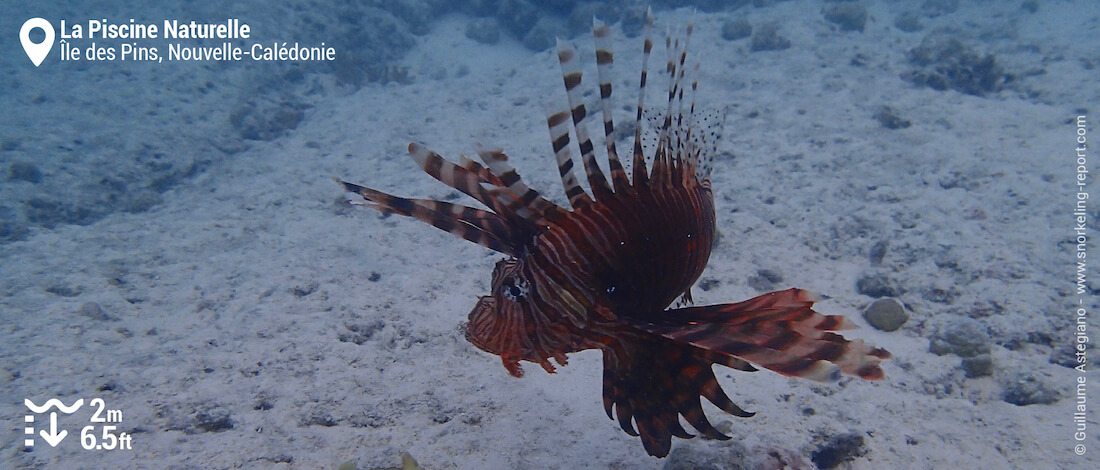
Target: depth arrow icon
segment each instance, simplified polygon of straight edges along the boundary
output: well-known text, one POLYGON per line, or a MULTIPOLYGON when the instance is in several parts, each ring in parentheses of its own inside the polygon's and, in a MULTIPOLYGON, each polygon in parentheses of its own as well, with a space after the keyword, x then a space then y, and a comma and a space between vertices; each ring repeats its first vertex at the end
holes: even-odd
POLYGON ((67 436, 68 432, 64 430, 57 432, 57 412, 50 412, 50 429, 48 433, 46 430, 41 430, 40 434, 45 441, 53 447, 55 447, 67 436))

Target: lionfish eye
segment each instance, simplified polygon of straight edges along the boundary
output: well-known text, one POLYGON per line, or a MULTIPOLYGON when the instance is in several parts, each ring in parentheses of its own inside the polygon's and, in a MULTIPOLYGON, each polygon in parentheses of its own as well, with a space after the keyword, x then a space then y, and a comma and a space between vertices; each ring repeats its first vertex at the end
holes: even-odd
POLYGON ((502 286, 502 291, 506 298, 513 301, 517 301, 525 298, 529 289, 529 284, 523 279, 516 277, 509 277, 502 286))

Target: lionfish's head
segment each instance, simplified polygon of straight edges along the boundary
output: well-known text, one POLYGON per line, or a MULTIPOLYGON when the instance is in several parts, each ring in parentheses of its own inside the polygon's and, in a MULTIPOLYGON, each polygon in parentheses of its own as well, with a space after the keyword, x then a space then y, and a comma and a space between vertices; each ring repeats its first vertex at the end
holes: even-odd
POLYGON ((559 322, 554 322, 538 311, 543 303, 539 298, 539 292, 524 273, 524 262, 514 257, 497 262, 492 275, 492 290, 490 295, 480 297, 477 304, 470 313, 464 329, 467 340, 483 351, 500 356, 505 367, 513 376, 520 377, 523 373, 519 360, 525 360, 538 363, 549 372, 554 372, 554 366, 548 361, 551 357, 561 364, 565 364, 565 353, 570 351, 568 344, 568 333, 559 322))

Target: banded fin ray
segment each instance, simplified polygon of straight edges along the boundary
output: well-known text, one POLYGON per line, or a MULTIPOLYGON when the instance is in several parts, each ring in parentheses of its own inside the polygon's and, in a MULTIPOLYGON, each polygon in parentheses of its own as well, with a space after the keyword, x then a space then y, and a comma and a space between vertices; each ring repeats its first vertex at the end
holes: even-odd
POLYGON ((583 74, 580 68, 577 52, 571 45, 558 39, 558 56, 562 71, 564 84, 573 124, 573 128, 581 154, 582 160, 593 196, 597 201, 610 197, 613 192, 595 158, 594 147, 587 129, 587 110, 582 98, 581 86, 583 74))
POLYGON ((480 178, 482 182, 493 186, 502 187, 506 185, 494 174, 486 168, 477 162, 471 159, 464 154, 460 154, 458 165, 465 169, 474 173, 480 178))
POLYGON ((445 159, 437 153, 418 143, 410 143, 409 154, 426 173, 443 183, 468 195, 490 208, 499 215, 507 218, 516 217, 527 220, 537 225, 545 223, 545 215, 561 209, 543 197, 523 183, 517 172, 507 162, 507 158, 502 151, 479 148, 477 152, 489 167, 488 169, 463 156, 459 166, 445 159), (486 189, 485 184, 492 186, 486 189))
POLYGON ((651 179, 658 179, 665 180, 672 177, 674 171, 681 169, 683 152, 682 131, 690 132, 690 126, 683 126, 683 84, 685 77, 685 67, 687 51, 693 30, 693 24, 689 23, 686 27, 686 33, 682 46, 679 38, 673 40, 670 32, 666 33, 666 46, 667 56, 666 71, 669 77, 668 100, 660 129, 653 167, 651 171, 651 179))
POLYGON ((413 199, 399 197, 351 183, 336 180, 346 191, 358 194, 370 202, 364 203, 351 203, 370 206, 384 213, 394 213, 416 219, 475 243, 495 251, 515 256, 521 248, 514 242, 520 238, 512 227, 497 214, 483 210, 446 202, 424 199, 413 199))
POLYGON ((481 184, 489 183, 500 187, 499 179, 490 182, 491 173, 476 163, 463 156, 461 165, 457 165, 443 158, 442 156, 421 144, 413 142, 409 144, 408 151, 409 155, 425 173, 437 180, 471 197, 492 209, 499 212, 500 205, 481 184))
POLYGON ((488 166, 491 173, 496 176, 508 192, 497 189, 489 192, 492 194, 506 194, 511 199, 503 210, 497 210, 498 213, 514 213, 538 225, 545 225, 547 221, 547 215, 559 212, 561 208, 543 197, 535 190, 526 185, 516 170, 508 162, 508 156, 500 149, 490 149, 478 146, 477 151, 478 155, 488 166))
POLYGON ((522 252, 532 235, 553 222, 549 220, 562 215, 562 209, 527 186, 507 161, 507 156, 498 150, 478 149, 479 154, 489 167, 487 168, 464 156, 460 157, 460 165, 451 162, 424 146, 414 142, 408 148, 410 156, 424 172, 441 182, 471 197, 490 209, 486 210, 436 200, 403 198, 334 178, 346 191, 358 194, 369 202, 360 204, 372 207, 384 213, 395 213, 420 220, 440 229, 498 252, 516 256, 522 252))
POLYGON ((653 45, 651 34, 654 21, 651 10, 647 10, 646 23, 644 27, 643 55, 639 83, 639 91, 636 112, 632 170, 633 182, 634 186, 644 186, 648 183, 647 162, 647 154, 643 146, 643 130, 646 120, 643 115, 645 111, 645 99, 648 75, 648 64, 653 45))
POLYGON ((878 381, 884 374, 878 363, 891 355, 883 349, 870 347, 861 340, 848 340, 832 331, 855 328, 844 316, 819 314, 811 308, 816 298, 802 289, 789 289, 762 295, 739 303, 685 308, 661 312, 643 317, 623 318, 628 324, 672 340, 684 342, 713 353, 735 357, 788 376, 824 381, 836 379, 840 373, 878 381))
POLYGON ((562 180, 562 184, 571 207, 575 210, 591 205, 593 201, 580 185, 573 170, 574 165, 569 146, 570 141, 569 134, 569 111, 560 111, 548 113, 547 122, 551 142, 558 166, 560 176, 562 180))
POLYGON ((610 28, 605 24, 594 17, 593 22, 593 35, 596 51, 597 70, 600 94, 600 104, 603 121, 605 143, 610 171, 615 192, 620 192, 628 190, 630 183, 617 152, 614 126, 612 113, 613 103, 611 99, 612 87, 611 67, 613 63, 613 55, 610 38, 610 28))

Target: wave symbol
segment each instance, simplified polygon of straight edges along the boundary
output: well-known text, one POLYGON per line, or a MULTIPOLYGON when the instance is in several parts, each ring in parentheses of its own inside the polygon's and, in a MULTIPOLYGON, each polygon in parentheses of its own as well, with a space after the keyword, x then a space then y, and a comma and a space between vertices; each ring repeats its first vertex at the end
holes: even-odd
POLYGON ((54 398, 49 400, 41 406, 37 406, 28 399, 25 399, 25 405, 34 413, 42 413, 49 410, 52 407, 56 407, 62 412, 66 414, 70 414, 78 410, 83 404, 84 399, 79 399, 71 406, 67 407, 58 399, 54 398))

